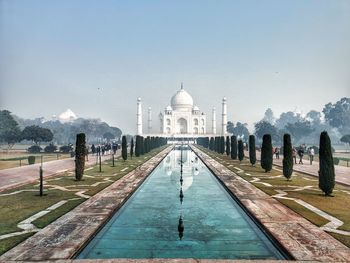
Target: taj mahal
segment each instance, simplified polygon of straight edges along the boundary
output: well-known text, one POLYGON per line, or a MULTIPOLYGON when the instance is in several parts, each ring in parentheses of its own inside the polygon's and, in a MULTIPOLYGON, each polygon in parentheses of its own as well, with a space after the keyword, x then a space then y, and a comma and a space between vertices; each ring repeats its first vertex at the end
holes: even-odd
MULTIPOLYGON (((141 98, 137 98, 137 135, 154 135, 166 137, 191 137, 214 136, 217 134, 216 119, 216 112, 215 108, 212 108, 211 124, 210 129, 208 124, 207 115, 201 111, 199 107, 195 105, 192 97, 184 88, 182 83, 180 89, 171 98, 170 105, 166 106, 163 112, 160 112, 158 116, 160 125, 158 131, 152 129, 152 110, 150 106, 148 109, 147 132, 143 131, 142 105, 141 98)), ((225 96, 222 100, 222 112, 221 125, 219 133, 221 135, 226 135, 227 121, 227 102, 225 96)))

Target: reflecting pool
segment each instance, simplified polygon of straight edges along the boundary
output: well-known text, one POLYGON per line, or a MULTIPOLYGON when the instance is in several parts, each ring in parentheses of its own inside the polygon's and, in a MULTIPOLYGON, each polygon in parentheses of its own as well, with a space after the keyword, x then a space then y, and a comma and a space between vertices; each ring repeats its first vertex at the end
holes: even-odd
POLYGON ((245 213, 207 168, 190 149, 179 150, 181 148, 171 151, 126 203, 110 220, 82 251, 77 258, 196 258, 219 259, 282 259, 283 257, 278 250, 265 235, 245 213))

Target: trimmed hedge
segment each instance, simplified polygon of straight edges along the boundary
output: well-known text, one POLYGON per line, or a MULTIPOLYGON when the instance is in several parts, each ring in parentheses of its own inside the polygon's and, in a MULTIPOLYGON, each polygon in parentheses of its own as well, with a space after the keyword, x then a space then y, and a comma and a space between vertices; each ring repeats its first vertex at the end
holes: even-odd
POLYGON ((321 133, 320 137, 320 141, 319 164, 319 187, 325 194, 325 196, 329 196, 332 194, 334 186, 335 186, 335 177, 334 164, 333 160, 331 142, 327 132, 325 131, 321 133))
POLYGON ((76 140, 75 159, 75 177, 77 181, 80 181, 82 179, 84 171, 85 165, 86 144, 85 134, 84 133, 80 133, 76 135, 76 140))
POLYGON ((28 156, 28 164, 30 165, 35 164, 35 161, 36 157, 31 155, 32 156, 28 156))
POLYGON ((30 153, 40 153, 42 150, 43 149, 39 146, 37 145, 33 145, 26 150, 30 153))
POLYGON ((293 171, 293 157, 292 153, 293 149, 292 148, 291 138, 290 134, 284 134, 283 141, 283 174, 288 180, 291 178, 293 171))
POLYGON ((261 167, 267 172, 271 171, 272 167, 273 157, 272 148, 272 144, 271 135, 269 134, 265 134, 263 137, 262 147, 261 152, 261 167))

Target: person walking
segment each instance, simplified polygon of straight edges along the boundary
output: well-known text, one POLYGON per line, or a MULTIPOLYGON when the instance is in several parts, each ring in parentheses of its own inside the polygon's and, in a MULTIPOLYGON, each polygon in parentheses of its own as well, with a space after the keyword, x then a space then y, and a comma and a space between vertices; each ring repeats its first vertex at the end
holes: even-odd
POLYGON ((300 146, 298 150, 299 162, 299 164, 303 164, 303 160, 301 159, 303 159, 304 151, 302 146, 300 146))
POLYGON ((314 148, 310 148, 309 156, 310 160, 310 164, 311 166, 314 158, 315 153, 314 148))
POLYGON ((280 154, 280 150, 277 146, 275 149, 276 160, 277 159, 279 159, 280 154))
POLYGON ((294 158, 294 163, 297 164, 296 155, 297 155, 297 151, 293 146, 292 152, 293 160, 294 158))

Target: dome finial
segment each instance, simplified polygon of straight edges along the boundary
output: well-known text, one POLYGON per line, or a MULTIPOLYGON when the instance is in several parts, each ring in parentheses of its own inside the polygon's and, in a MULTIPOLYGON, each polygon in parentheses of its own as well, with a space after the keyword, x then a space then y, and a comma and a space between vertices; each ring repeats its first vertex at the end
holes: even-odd
POLYGON ((181 90, 185 89, 183 87, 183 82, 181 82, 181 90))

